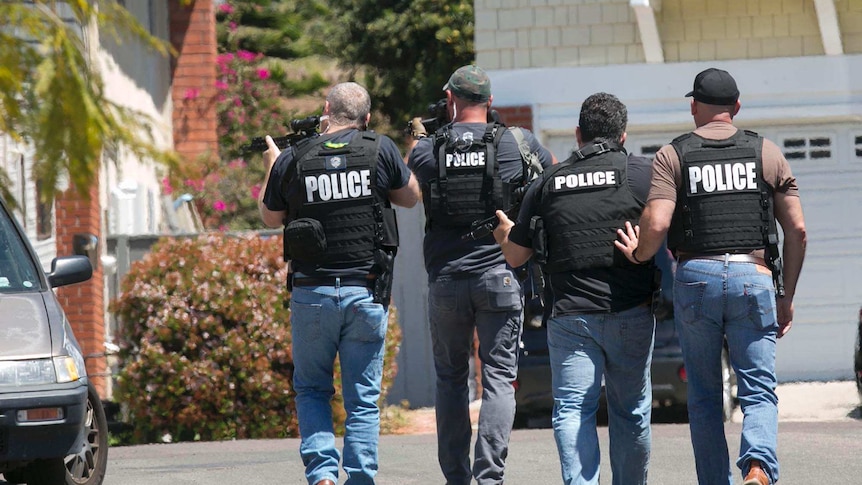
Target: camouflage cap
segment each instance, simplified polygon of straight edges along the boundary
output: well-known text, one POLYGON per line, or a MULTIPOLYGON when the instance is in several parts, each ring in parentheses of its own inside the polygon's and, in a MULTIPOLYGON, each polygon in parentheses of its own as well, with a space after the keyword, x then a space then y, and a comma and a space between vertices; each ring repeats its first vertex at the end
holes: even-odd
POLYGON ((476 102, 480 102, 489 101, 491 94, 490 80, 484 70, 477 66, 473 65, 467 65, 456 70, 451 76, 448 81, 443 87, 444 91, 449 90, 456 96, 460 98, 476 102))

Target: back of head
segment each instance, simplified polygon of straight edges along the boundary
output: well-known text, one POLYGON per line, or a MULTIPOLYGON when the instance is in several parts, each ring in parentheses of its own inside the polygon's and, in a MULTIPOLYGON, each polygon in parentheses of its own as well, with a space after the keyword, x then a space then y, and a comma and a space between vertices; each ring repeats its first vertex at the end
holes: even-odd
POLYGON ((467 65, 459 68, 451 75, 448 81, 443 87, 444 91, 451 91, 452 95, 464 101, 474 104, 484 104, 490 99, 491 93, 491 87, 490 80, 486 72, 480 67, 473 65, 467 65))
POLYGON ((591 141, 596 143, 607 142, 619 143, 627 125, 627 108, 616 96, 601 92, 589 96, 582 104, 579 117, 579 125, 582 141, 586 143, 591 141))
POLYGON ((326 100, 329 104, 329 119, 330 123, 341 126, 346 126, 353 125, 360 128, 364 128, 367 116, 370 112, 371 104, 370 97, 366 89, 360 85, 354 82, 344 82, 336 85, 332 88, 327 96, 326 100))

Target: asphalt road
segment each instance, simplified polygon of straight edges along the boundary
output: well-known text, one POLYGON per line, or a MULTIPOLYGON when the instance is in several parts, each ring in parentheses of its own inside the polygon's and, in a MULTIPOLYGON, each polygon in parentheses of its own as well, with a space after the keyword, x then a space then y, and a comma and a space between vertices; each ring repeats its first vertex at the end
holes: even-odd
MULTIPOLYGON (((816 483, 862 484, 862 410, 853 383, 845 383, 779 385, 779 460, 781 464, 781 485, 808 485, 816 483)), ((196 484, 271 484, 276 485, 305 484, 304 468, 299 458, 299 439, 284 439, 150 445, 111 448, 105 485, 196 484)), ((436 462, 436 436, 432 433, 381 437, 379 450, 381 467, 377 479, 378 485, 444 484, 436 462)), ((512 485, 560 484, 560 468, 552 431, 548 429, 513 430, 507 464, 506 483, 512 485)), ((650 483, 656 485, 696 484, 696 480, 687 424, 654 424, 651 465, 649 471, 650 483)), ((734 456, 738 449, 742 415, 738 413, 726 426, 729 448, 734 456)), ((610 483, 607 426, 598 428, 602 451, 602 483, 610 483)))
MULTIPOLYGON (((295 439, 199 443, 187 443, 111 448, 106 485, 149 485, 153 483, 192 484, 305 484, 303 469, 298 453, 299 441, 295 439)), ((785 485, 824 483, 862 483, 862 461, 858 458, 862 445, 862 421, 849 419, 829 422, 794 422, 781 424, 779 438, 779 459, 782 467, 780 484, 785 485)), ((381 485, 398 485, 444 483, 435 460, 436 440, 433 434, 382 436, 380 443, 380 470, 377 483, 381 485)), ((559 464, 552 432, 548 429, 515 430, 512 435, 506 475, 508 484, 560 483, 559 464)), ((687 424, 660 424, 653 426, 653 445, 649 477, 652 484, 695 484, 696 480, 687 424)), ((610 483, 607 453, 607 427, 601 427, 600 434, 603 457, 602 474, 604 483, 610 483)), ((738 450, 741 424, 732 422, 726 427, 731 450, 738 450)))

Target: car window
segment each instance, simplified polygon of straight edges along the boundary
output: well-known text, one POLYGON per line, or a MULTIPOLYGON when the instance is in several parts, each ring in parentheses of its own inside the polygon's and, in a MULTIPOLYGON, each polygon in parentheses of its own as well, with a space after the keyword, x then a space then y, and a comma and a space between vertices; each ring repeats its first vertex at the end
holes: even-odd
POLYGON ((0 294, 36 291, 41 287, 37 269, 9 214, 4 210, 0 209, 0 294))

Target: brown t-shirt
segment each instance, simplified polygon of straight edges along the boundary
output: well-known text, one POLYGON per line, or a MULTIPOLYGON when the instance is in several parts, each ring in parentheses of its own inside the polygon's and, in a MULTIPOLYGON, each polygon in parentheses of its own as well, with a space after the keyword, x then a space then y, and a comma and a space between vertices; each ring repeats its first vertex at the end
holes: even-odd
MULTIPOLYGON (((676 201, 677 197, 677 189, 682 183, 682 173, 680 161, 675 149, 669 144, 662 147, 657 153, 654 160, 651 184, 648 200, 661 199, 676 201)), ((776 144, 764 138, 762 147, 763 173, 766 183, 770 185, 775 192, 783 193, 789 196, 798 196, 798 188, 788 163, 780 149, 776 144)), ((730 138, 739 130, 730 123, 714 121, 697 128, 693 133, 707 139, 720 140, 730 138)))

